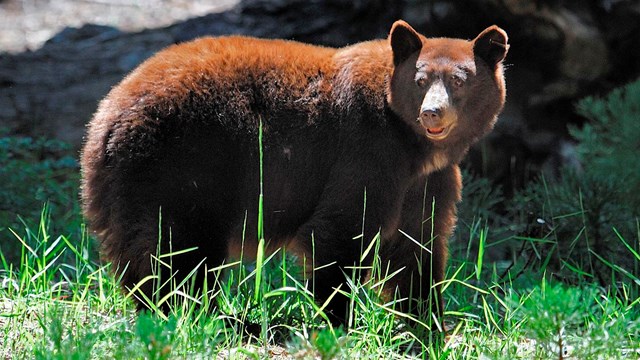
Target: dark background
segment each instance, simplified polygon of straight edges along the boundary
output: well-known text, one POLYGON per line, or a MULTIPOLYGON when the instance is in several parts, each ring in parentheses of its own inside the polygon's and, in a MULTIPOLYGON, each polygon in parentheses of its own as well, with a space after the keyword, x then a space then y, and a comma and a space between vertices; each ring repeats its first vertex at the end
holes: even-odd
POLYGON ((84 127, 97 107, 98 101, 128 72, 149 56, 167 45, 205 35, 240 34, 273 38, 284 38, 332 46, 341 46, 369 39, 386 37, 392 22, 401 17, 427 36, 441 36, 471 39, 490 24, 497 24, 509 33, 511 47, 506 61, 507 105, 494 132, 469 154, 466 165, 475 173, 486 176, 502 186, 507 196, 543 171, 552 179, 563 166, 580 167, 567 128, 581 125, 585 120, 575 113, 575 103, 586 95, 598 95, 636 79, 640 74, 640 2, 620 0, 596 1, 561 1, 471 0, 467 1, 299 0, 244 0, 228 10, 182 21, 166 27, 129 32, 112 27, 88 24, 82 27, 64 29, 39 48, 18 53, 0 53, 0 127, 8 128, 11 135, 45 136, 70 142, 77 150, 81 145, 84 127))

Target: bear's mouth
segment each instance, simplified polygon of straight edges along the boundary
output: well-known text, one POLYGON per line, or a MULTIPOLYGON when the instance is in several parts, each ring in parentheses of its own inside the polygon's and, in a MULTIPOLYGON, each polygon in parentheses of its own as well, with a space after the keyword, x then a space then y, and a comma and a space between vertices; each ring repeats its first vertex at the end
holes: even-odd
POLYGON ((426 128, 427 137, 434 140, 440 140, 446 138, 451 128, 450 126, 448 127, 436 127, 426 128))

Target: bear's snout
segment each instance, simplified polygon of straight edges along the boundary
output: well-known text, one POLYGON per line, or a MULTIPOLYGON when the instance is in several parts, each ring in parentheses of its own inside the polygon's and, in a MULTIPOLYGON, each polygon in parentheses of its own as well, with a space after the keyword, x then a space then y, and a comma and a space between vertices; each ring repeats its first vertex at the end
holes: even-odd
POLYGON ((421 112, 416 121, 421 124, 426 131, 426 136, 433 140, 440 140, 446 138, 456 121, 455 111, 446 107, 437 107, 439 108, 421 109, 421 112))

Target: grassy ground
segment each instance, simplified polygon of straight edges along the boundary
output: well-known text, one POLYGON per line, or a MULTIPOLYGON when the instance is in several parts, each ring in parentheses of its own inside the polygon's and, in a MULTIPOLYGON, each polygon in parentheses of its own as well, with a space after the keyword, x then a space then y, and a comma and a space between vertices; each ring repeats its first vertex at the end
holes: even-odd
MULTIPOLYGON (((136 313, 131 300, 117 287, 117 281, 109 273, 108 265, 99 265, 91 257, 91 240, 85 236, 74 238, 49 233, 48 219, 44 215, 38 229, 12 230, 14 239, 22 245, 21 260, 14 265, 4 261, 0 270, 0 356, 8 358, 66 359, 103 358, 145 358, 154 359, 187 358, 404 358, 498 359, 531 358, 620 359, 640 356, 640 280, 632 274, 618 269, 622 281, 608 288, 598 287, 586 282, 569 286, 549 282, 534 274, 513 280, 511 272, 500 278, 493 264, 481 264, 483 248, 475 249, 470 259, 453 259, 445 286, 448 336, 442 339, 437 332, 417 336, 403 325, 403 318, 377 299, 374 285, 352 283, 347 292, 352 299, 353 317, 349 329, 333 328, 324 320, 321 307, 312 301, 312 295, 303 284, 284 271, 292 262, 278 255, 264 259, 256 293, 256 265, 248 266, 242 271, 226 271, 212 301, 210 296, 188 296, 167 315, 159 313, 136 313)), ((483 231, 473 236, 484 237, 483 231)))

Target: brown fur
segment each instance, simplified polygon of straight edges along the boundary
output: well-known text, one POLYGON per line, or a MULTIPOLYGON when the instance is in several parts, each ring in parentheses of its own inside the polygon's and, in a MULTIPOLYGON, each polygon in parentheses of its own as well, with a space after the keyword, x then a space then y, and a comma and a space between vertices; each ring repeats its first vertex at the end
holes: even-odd
MULTIPOLYGON (((493 26, 473 41, 453 39, 426 39, 401 20, 393 26, 389 40, 368 41, 338 50, 286 41, 238 37, 204 38, 163 50, 136 69, 105 97, 89 126, 82 157, 82 195, 85 215, 100 241, 104 258, 113 262, 128 289, 152 273, 151 255, 156 253, 160 228, 160 252, 197 247, 195 251, 171 259, 180 279, 204 259, 209 269, 218 266, 239 250, 244 231, 245 250, 255 248, 257 206, 259 190, 258 125, 262 120, 264 137, 265 235, 271 250, 283 245, 310 263, 314 251, 316 267, 336 262, 313 273, 317 298, 327 298, 343 281, 346 268, 359 263, 362 242, 353 238, 362 233, 366 245, 380 230, 382 239, 379 256, 384 270, 404 269, 386 284, 386 295, 428 300, 439 317, 443 308, 439 282, 443 281, 447 256, 446 241, 453 231, 461 188, 458 164, 471 144, 491 129, 506 97, 501 62, 506 52, 506 33, 493 26), (451 74, 465 76, 464 84, 453 90, 451 74), (430 249, 428 253, 402 234, 399 229, 430 249), (445 139, 429 133, 451 128, 445 139)), ((345 303, 335 299, 333 310, 337 318, 344 317, 345 303)), ((150 298, 154 290, 150 282, 140 288, 150 298)), ((416 310, 416 302, 402 309, 416 310)))

